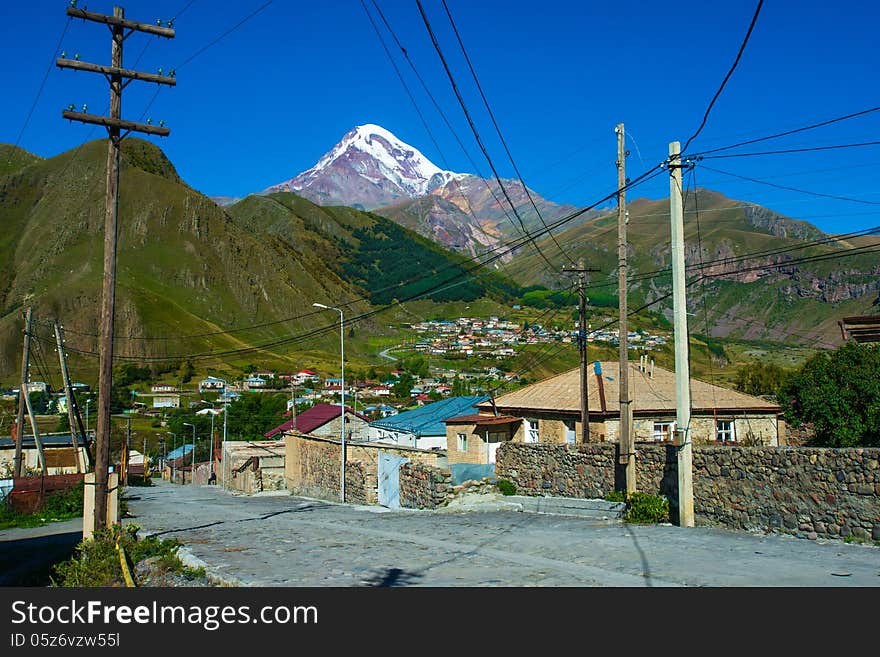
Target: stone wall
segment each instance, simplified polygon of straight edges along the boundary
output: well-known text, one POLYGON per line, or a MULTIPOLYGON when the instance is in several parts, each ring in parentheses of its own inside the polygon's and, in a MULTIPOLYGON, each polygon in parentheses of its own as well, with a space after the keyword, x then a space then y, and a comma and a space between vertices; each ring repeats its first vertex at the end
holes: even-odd
MULTIPOLYGON (((695 512, 699 524, 717 524, 734 529, 781 532, 813 539, 818 537, 880 540, 880 448, 854 448, 849 449, 740 447, 695 445, 693 449, 694 477, 693 481, 695 512)), ((620 467, 615 465, 616 446, 608 444, 564 446, 509 444, 499 448, 495 474, 516 484, 518 493, 529 495, 551 495, 569 497, 601 497, 614 489, 615 477, 620 481, 620 467)), ((677 494, 676 447, 669 445, 637 444, 637 488, 641 491, 668 496, 674 507, 677 494)))
POLYGON ((400 466, 399 477, 400 505, 405 508, 414 508, 435 509, 446 502, 447 495, 451 489, 451 473, 449 469, 420 464, 407 463, 400 466))
MULTIPOLYGON (((286 447, 285 476, 288 490, 293 494, 322 499, 339 500, 341 449, 339 441, 335 439, 288 433, 285 437, 286 447)), ((412 463, 435 465, 445 454, 441 452, 420 450, 377 443, 352 443, 346 445, 346 502, 375 505, 378 500, 378 463, 380 451, 404 457, 412 463)))
POLYGON ((592 498, 601 497, 614 490, 614 464, 615 446, 607 443, 601 444, 554 445, 512 443, 501 445, 496 454, 496 476, 500 479, 508 479, 516 485, 517 493, 525 495, 545 495, 592 498))

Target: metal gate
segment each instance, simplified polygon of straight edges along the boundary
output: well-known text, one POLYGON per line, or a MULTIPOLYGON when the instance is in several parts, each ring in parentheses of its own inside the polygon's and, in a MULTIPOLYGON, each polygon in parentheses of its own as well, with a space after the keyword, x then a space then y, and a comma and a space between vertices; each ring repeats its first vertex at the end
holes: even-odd
POLYGON ((409 459, 386 452, 380 450, 378 464, 378 500, 380 505, 390 508, 400 508, 399 491, 399 468, 403 463, 407 463, 409 459))

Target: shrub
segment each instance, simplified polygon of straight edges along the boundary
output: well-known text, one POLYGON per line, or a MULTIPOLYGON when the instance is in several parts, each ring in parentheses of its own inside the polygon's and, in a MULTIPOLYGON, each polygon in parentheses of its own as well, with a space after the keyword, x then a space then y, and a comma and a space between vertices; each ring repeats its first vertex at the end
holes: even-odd
POLYGON ((516 485, 512 482, 508 480, 502 479, 496 483, 499 490, 502 494, 506 496, 511 495, 515 495, 516 491, 516 485))
POLYGON ((627 501, 627 509, 625 517, 625 522, 640 524, 652 524, 656 523, 669 522, 669 502, 667 498, 640 492, 634 492, 629 497, 627 501))
POLYGON ((604 500, 612 502, 626 502, 626 494, 622 491, 613 491, 605 495, 604 500))
POLYGON ((173 539, 161 539, 155 536, 150 536, 138 541, 137 535, 138 527, 134 525, 114 525, 109 527, 96 531, 92 539, 81 542, 72 558, 53 567, 56 576, 52 581, 53 585, 63 587, 86 587, 119 586, 124 585, 123 575, 116 546, 117 540, 124 550, 132 566, 147 558, 157 557, 155 567, 166 572, 186 573, 189 571, 176 555, 181 543, 173 539))
POLYGON ((70 519, 80 517, 83 512, 83 484, 81 483, 76 486, 67 490, 50 493, 46 495, 42 507, 32 514, 21 513, 12 509, 8 501, 4 504, 0 502, 0 529, 4 529, 16 527, 35 527, 51 522, 70 519))

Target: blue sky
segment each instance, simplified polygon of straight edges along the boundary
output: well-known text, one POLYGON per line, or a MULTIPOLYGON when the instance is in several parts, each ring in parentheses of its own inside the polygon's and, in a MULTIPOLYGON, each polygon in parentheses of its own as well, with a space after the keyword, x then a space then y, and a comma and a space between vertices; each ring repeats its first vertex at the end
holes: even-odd
MULTIPOLYGON (((527 184, 551 200, 585 206, 612 190, 616 182, 614 125, 623 120, 631 137, 628 164, 631 177, 665 158, 669 140, 684 141, 695 131, 707 105, 734 58, 755 7, 755 1, 544 2, 447 0, 497 118, 527 184)), ((178 88, 160 92, 147 114, 171 127, 171 137, 157 140, 189 184, 207 194, 243 195, 288 178, 309 167, 354 125, 377 122, 442 166, 472 173, 473 169, 386 34, 400 68, 441 148, 435 148, 390 64, 358 0, 276 1, 184 67, 180 64, 266 1, 249 0, 232 5, 196 0, 177 18, 174 41, 134 34, 126 43, 125 64, 149 71, 178 67, 178 88)), ((876 31, 880 10, 875 2, 767 1, 744 56, 691 151, 698 151, 878 106, 876 31)), ((697 184, 810 221, 830 233, 857 230, 880 224, 880 146, 857 149, 721 160, 704 163, 729 172, 827 194, 856 197, 879 205, 818 198, 771 188, 698 169, 697 184)), ((0 141, 15 144, 67 21, 64 1, 7 4, 0 48, 5 66, 5 101, 0 108, 0 141)), ((60 110, 72 102, 98 114, 107 107, 107 84, 98 76, 53 68, 19 145, 42 156, 56 155, 102 133, 61 119, 60 110)), ((414 0, 376 0, 483 173, 488 172, 427 35, 414 0)), ((514 174, 476 92, 439 0, 422 0, 486 144, 502 175, 514 174)), ((880 113, 760 145, 756 150, 820 146, 880 139, 880 113)), ((72 21, 61 47, 87 61, 109 63, 109 36, 102 25, 72 21)), ((130 0, 124 4, 127 18, 149 22, 174 16, 189 0, 130 0)), ((124 93, 123 117, 138 120, 157 88, 134 81, 124 93)), ((629 195, 658 198, 668 194, 668 181, 663 176, 629 195)), ((112 14, 112 2, 89 0, 88 9, 112 14)))

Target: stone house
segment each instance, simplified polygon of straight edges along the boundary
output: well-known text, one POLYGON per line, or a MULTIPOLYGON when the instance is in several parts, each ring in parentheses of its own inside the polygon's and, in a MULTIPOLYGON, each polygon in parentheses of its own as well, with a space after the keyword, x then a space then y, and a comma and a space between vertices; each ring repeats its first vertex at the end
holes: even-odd
MULTIPOLYGON (((479 413, 446 419, 447 450, 449 463, 492 463, 498 445, 507 441, 523 443, 572 444, 583 442, 580 415, 580 374, 578 368, 498 397, 494 406, 488 402, 477 404, 479 413)), ((786 444, 784 423, 779 406, 760 398, 748 395, 692 378, 690 383, 692 407, 691 438, 697 444, 776 446, 786 444)), ((674 372, 656 366, 642 367, 638 362, 629 362, 629 375, 633 412, 633 429, 636 442, 667 443, 673 440, 676 416, 674 372)), ((619 431, 619 366, 615 361, 598 363, 589 374, 588 398, 590 442, 617 442, 619 431)))
MULTIPOLYGON (((290 420, 263 434, 265 438, 274 438, 282 436, 286 432, 296 432, 318 436, 339 437, 342 425, 340 406, 335 404, 317 404, 304 412, 297 415, 295 420, 290 420)), ((366 440, 369 418, 346 407, 345 417, 346 435, 346 440, 366 440)))
POLYGON ((222 445, 219 461, 215 464, 215 468, 220 474, 220 481, 225 488, 239 491, 249 494, 273 490, 282 490, 286 489, 285 470, 285 443, 281 441, 226 441, 222 445))

